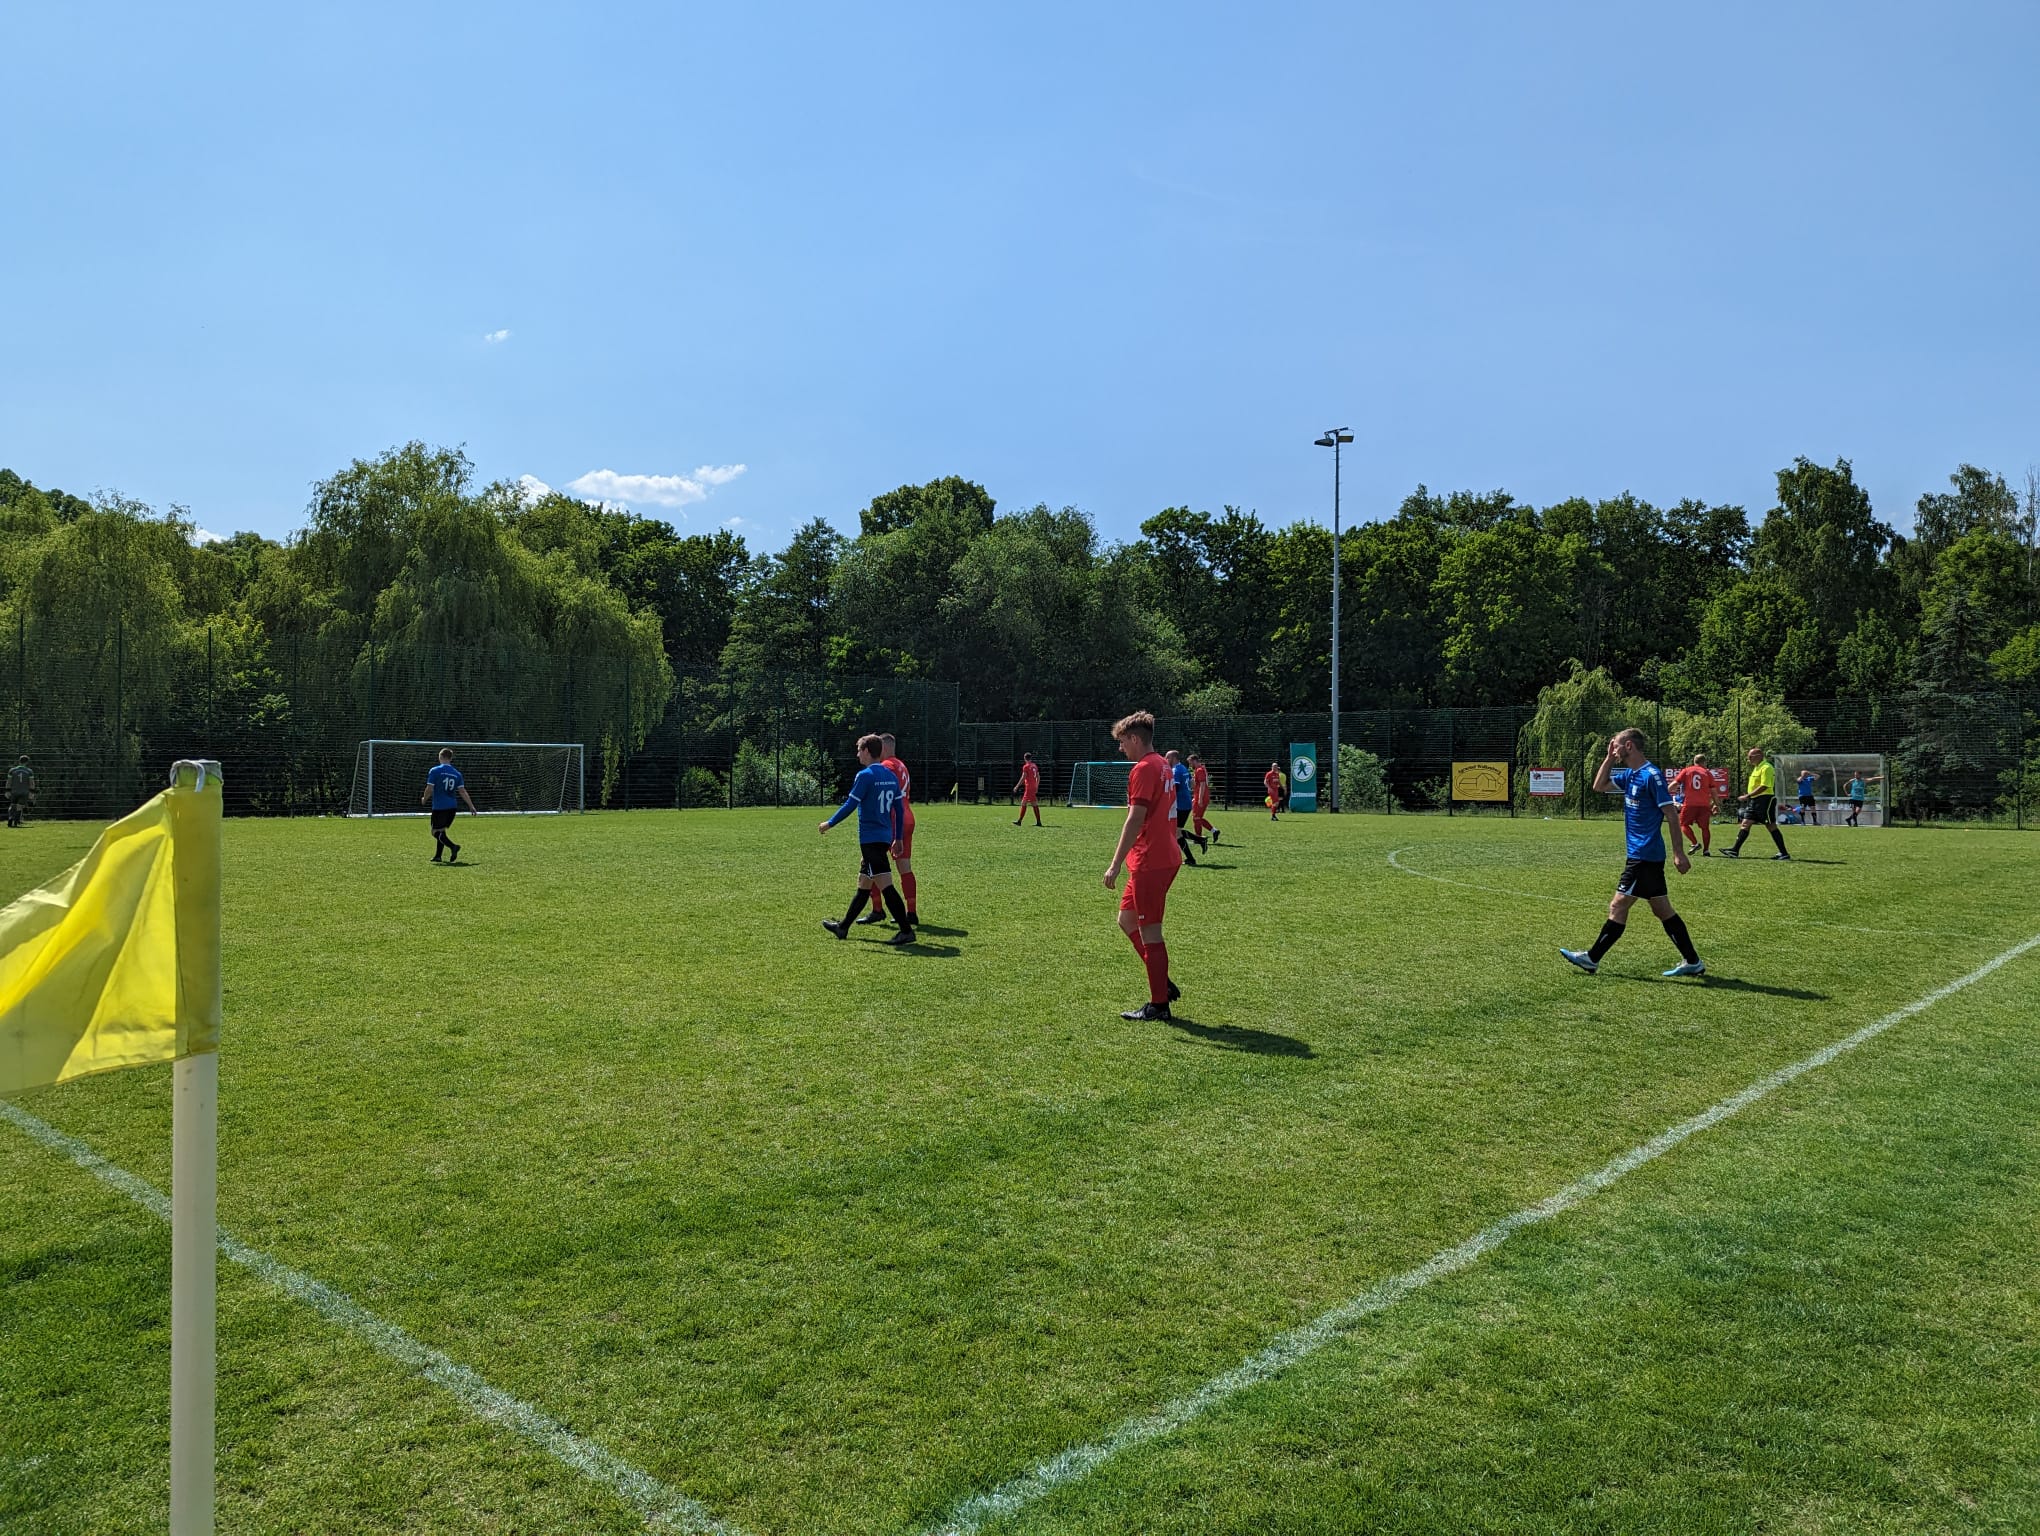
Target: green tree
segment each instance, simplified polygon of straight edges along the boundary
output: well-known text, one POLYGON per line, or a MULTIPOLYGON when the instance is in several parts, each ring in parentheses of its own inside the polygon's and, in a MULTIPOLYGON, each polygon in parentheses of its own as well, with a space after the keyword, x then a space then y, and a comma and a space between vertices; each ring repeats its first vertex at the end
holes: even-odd
POLYGON ((725 668, 736 672, 789 671, 823 675, 829 671, 837 648, 837 609, 833 593, 836 568, 845 541, 819 517, 800 527, 780 555, 756 559, 740 587, 722 662, 725 668))

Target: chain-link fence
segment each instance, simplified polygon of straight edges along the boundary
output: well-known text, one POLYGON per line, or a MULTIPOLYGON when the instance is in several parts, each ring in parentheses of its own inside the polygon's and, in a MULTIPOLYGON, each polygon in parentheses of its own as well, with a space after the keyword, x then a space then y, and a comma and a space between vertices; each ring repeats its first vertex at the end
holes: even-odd
MULTIPOLYGON (((1731 798, 1743 788, 1747 750, 1877 754, 1887 759, 1883 782, 1869 788, 1896 821, 1993 821, 2023 828, 2040 812, 2040 700, 2006 692, 1903 703, 1862 698, 1786 700, 1793 727, 1780 729, 1775 711, 1746 712, 1734 700, 1703 716, 1651 704, 1634 723, 1649 734, 1654 757, 1662 766, 1686 762, 1699 752, 1730 775, 1731 798)), ((1608 739, 1604 731, 1583 732, 1569 748, 1554 749, 1532 733, 1533 706, 1340 712, 1338 735, 1344 767, 1338 802, 1348 812, 1582 816, 1618 813, 1619 801, 1588 788, 1608 739), (1453 799, 1454 763, 1506 764, 1508 797, 1497 802, 1453 799), (1555 797, 1531 794, 1531 768, 1561 770, 1565 788, 1555 797)), ((1325 806, 1331 791, 1331 716, 1324 713, 1157 718, 1157 746, 1201 754, 1210 772, 1216 805, 1258 805, 1270 763, 1287 770, 1291 744, 1313 743, 1321 757, 1319 803, 1325 806)), ((1044 798, 1065 798, 1077 763, 1116 758, 1108 719, 964 724, 958 730, 957 786, 964 801, 1011 801, 1024 754, 1032 753, 1041 769, 1044 798)))
MULTIPOLYGON (((138 637, 120 625, 86 643, 47 643, 25 619, 0 640, 0 709, 36 775, 35 816, 100 817, 120 814, 154 791, 171 759, 207 755, 228 763, 228 809, 235 814, 338 814, 347 809, 360 741, 370 737, 583 743, 590 809, 815 804, 835 800, 855 771, 854 740, 860 730, 894 731, 921 800, 1007 801, 1027 752, 1038 760, 1045 799, 1066 798, 1076 763, 1116 759, 1108 719, 962 723, 956 685, 904 678, 837 678, 789 673, 640 675, 628 658, 597 652, 534 652, 501 646, 359 643, 263 635, 250 624, 138 637)), ((1914 692, 1901 699, 1787 700, 1789 719, 1730 701, 1704 716, 1651 705, 1641 720, 1661 764, 1682 763, 1701 750, 1740 782, 1745 751, 1880 753, 1888 766, 1876 793, 1896 820, 1991 820, 2024 827, 2040 809, 2040 698, 2001 692, 1954 695, 1914 692)), ((1600 728, 1557 741, 1529 707, 1341 712, 1341 808, 1391 813, 1595 815, 1615 807, 1585 788, 1606 737, 1600 728), (1505 764, 1510 797, 1494 803, 1453 800, 1454 763, 1505 764), (1563 769, 1563 796, 1531 798, 1529 769, 1563 769)), ((1220 806, 1257 804, 1269 764, 1287 767, 1291 743, 1315 743, 1331 777, 1331 719, 1323 713, 1163 717, 1159 745, 1202 754, 1220 806)))

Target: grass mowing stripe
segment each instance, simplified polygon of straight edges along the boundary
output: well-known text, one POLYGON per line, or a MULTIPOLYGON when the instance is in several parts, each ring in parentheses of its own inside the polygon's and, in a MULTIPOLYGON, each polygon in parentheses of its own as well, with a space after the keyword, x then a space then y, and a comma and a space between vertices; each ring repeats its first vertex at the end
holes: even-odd
POLYGON ((1553 1219, 1698 1134, 1994 973, 2040 944, 2038 932, 1967 973, 1796 1062, 1779 1069, 1625 1153, 1541 1201, 1511 1213, 1458 1244, 1289 1331, 1227 1371, 1149 1414, 1124 1420, 1099 1440, 1065 1450, 1004 1485, 963 1500, 927 1536, 969 1536, 992 1520, 1014 1514, 1061 1488, 1084 1478, 1120 1453, 1172 1432, 1248 1388, 1268 1381, 1347 1332, 1358 1322, 1439 1279, 1469 1267, 1521 1229, 1553 1219))
MULTIPOLYGON (((606 1488, 645 1517, 648 1527, 700 1536, 744 1536, 740 1529, 715 1519, 706 1508, 596 1444, 578 1436, 534 1406, 495 1387, 468 1368, 370 1312, 348 1296, 218 1230, 219 1251, 272 1286, 304 1302, 329 1320, 362 1335, 377 1351, 449 1391, 480 1419, 513 1430, 579 1474, 606 1488)), ((171 1200, 154 1185, 107 1160, 88 1144, 61 1131, 5 1099, 0 1099, 0 1115, 47 1149, 64 1156, 163 1221, 171 1221, 171 1200)))

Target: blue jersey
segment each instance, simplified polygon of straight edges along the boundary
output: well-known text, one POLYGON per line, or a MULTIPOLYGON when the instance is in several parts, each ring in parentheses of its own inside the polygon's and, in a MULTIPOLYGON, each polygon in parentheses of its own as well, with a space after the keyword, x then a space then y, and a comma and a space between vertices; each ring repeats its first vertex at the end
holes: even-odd
POLYGON ((832 827, 846 819, 854 810, 858 818, 859 843, 894 843, 904 834, 904 803, 898 778, 880 763, 861 768, 853 781, 848 797, 827 824, 832 827))
POLYGON ((1172 774, 1175 790, 1176 806, 1179 816, 1190 808, 1192 801, 1192 775, 1187 765, 1180 762, 1173 766, 1172 774))
POLYGON ((1848 786, 1848 794, 1851 799, 1859 801, 1865 798, 1866 784, 1860 777, 1851 780, 1848 786))
POLYGON ((1814 793, 1816 780, 1814 775, 1810 772, 1804 772, 1797 778, 1797 793, 1803 797, 1811 797, 1814 793))
POLYGON ((458 792, 465 782, 461 772, 451 764, 441 762, 428 771, 427 780, 432 792, 432 810, 456 809, 459 803, 458 792))
POLYGON ((1625 804, 1625 825, 1628 855, 1632 859, 1661 863, 1668 857, 1663 835, 1662 807, 1674 802, 1661 771, 1653 764, 1647 762, 1636 769, 1616 769, 1610 773, 1611 782, 1623 793, 1625 804))

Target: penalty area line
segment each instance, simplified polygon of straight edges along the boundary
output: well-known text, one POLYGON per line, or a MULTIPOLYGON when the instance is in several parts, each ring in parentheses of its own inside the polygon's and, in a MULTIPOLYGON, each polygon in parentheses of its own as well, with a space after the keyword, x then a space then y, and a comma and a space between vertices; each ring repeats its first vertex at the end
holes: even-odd
POLYGON ((1628 1151, 1544 1199, 1509 1214, 1461 1242, 1285 1333, 1235 1366, 1150 1413, 1125 1419, 1097 1440, 1065 1450, 1006 1483, 963 1500, 923 1536, 971 1536, 993 1520, 1018 1513, 1048 1495, 1085 1478, 1122 1453, 1176 1431, 1245 1390, 1265 1383, 1349 1332, 1363 1319, 1388 1309, 1418 1290, 1467 1268, 1525 1228, 1549 1222, 1690 1139, 1988 976, 2040 945, 2036 933, 1973 970, 1787 1066, 1782 1067, 1628 1151))
MULTIPOLYGON (((371 1312, 343 1293, 219 1230, 219 1252, 269 1285, 305 1303, 329 1321, 360 1335, 379 1353, 448 1391, 479 1419, 514 1432, 578 1474, 605 1488, 640 1514, 649 1529, 687 1533, 691 1536, 745 1536, 739 1528, 716 1519, 705 1507, 595 1443, 575 1434, 538 1408, 490 1384, 472 1370, 371 1312)), ((66 1158, 167 1224, 171 1219, 171 1200, 150 1182, 110 1162, 88 1144, 52 1126, 6 1099, 0 1099, 0 1116, 46 1149, 66 1158)))

